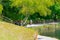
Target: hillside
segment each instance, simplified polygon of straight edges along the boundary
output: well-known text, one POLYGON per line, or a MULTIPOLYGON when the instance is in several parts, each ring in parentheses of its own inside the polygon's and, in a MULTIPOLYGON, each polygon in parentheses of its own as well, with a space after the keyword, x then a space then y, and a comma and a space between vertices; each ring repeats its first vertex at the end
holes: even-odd
POLYGON ((34 33, 35 34, 34 30, 33 30, 26 28, 22 27, 12 24, 4 22, 0 22, 0 40, 34 40, 34 35, 35 37, 34 33))

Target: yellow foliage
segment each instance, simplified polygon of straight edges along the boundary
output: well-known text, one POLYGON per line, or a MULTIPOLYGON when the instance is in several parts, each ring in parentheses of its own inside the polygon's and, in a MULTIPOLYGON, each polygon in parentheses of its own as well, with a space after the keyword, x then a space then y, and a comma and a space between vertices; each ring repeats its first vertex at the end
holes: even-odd
POLYGON ((19 26, 8 23, 4 22, 0 22, 0 40, 34 40, 34 34, 37 33, 33 31, 35 30, 33 30, 19 26))
POLYGON ((3 7, 0 3, 0 14, 2 12, 3 8, 3 7))
POLYGON ((53 5, 54 5, 54 0, 44 0, 44 4, 47 4, 45 5, 49 7, 53 5))

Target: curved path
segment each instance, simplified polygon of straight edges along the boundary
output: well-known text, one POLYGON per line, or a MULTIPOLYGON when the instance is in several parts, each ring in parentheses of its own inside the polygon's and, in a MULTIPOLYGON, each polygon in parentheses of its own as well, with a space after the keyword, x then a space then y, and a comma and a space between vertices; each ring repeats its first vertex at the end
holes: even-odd
POLYGON ((58 40, 58 39, 50 37, 38 35, 38 40, 58 40))
POLYGON ((49 23, 39 24, 33 24, 29 25, 29 24, 25 27, 33 27, 42 26, 50 24, 58 24, 58 22, 51 22, 53 23, 49 23))

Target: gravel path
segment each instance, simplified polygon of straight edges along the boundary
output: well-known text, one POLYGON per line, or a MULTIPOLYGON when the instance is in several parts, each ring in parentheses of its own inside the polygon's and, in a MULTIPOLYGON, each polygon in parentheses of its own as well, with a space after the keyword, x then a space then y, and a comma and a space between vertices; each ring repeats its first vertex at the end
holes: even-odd
POLYGON ((33 27, 42 26, 50 24, 59 24, 56 22, 51 22, 53 23, 49 23, 39 24, 30 24, 32 25, 29 24, 25 27, 33 27))
POLYGON ((58 40, 58 39, 50 37, 38 35, 38 40, 58 40))

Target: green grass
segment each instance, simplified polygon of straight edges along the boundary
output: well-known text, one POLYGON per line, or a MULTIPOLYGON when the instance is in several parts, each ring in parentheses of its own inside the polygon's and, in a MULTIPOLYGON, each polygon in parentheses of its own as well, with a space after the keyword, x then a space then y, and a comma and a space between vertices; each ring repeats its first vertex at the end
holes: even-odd
POLYGON ((47 25, 35 27, 31 27, 32 29, 37 30, 40 35, 49 36, 50 37, 54 37, 60 39, 60 24, 49 24, 47 25))

